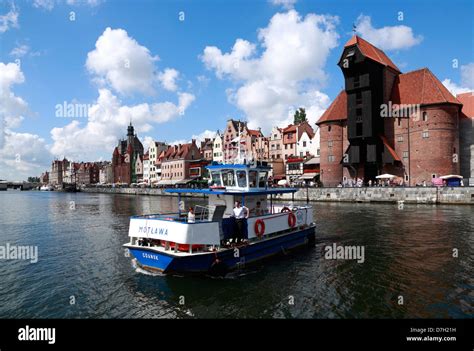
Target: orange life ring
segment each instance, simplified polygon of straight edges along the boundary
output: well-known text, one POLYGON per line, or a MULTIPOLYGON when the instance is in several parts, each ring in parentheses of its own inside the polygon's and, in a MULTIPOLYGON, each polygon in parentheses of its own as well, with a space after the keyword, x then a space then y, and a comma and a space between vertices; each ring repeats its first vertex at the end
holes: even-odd
POLYGON ((265 231, 265 224, 263 220, 262 219, 258 219, 255 223, 254 228, 255 234, 256 232, 257 237, 261 238, 263 235, 265 231))
POLYGON ((288 218, 288 224, 291 228, 295 227, 296 223, 296 217, 294 213, 292 212, 290 212, 288 218))

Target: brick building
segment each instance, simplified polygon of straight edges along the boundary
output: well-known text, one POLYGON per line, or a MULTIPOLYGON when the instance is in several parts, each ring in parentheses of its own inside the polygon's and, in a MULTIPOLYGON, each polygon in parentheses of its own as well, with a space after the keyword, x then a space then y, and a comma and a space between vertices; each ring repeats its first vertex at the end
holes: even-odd
POLYGON ((335 186, 346 178, 360 178, 367 182, 382 173, 390 173, 412 185, 428 182, 433 178, 448 174, 459 174, 459 119, 461 104, 427 68, 406 73, 402 73, 384 52, 357 36, 353 36, 346 44, 338 64, 342 70, 345 80, 345 87, 317 122, 320 128, 321 170, 321 181, 326 186, 335 186))
POLYGON ((99 164, 92 162, 82 162, 80 163, 74 164, 75 173, 74 177, 76 180, 75 182, 80 185, 86 185, 99 183, 100 177, 100 169, 99 164))
POLYGON ((194 166, 196 161, 201 159, 200 155, 200 151, 196 144, 194 138, 191 143, 175 145, 170 146, 160 157, 162 175, 161 176, 161 180, 157 183, 160 185, 166 185, 185 184, 200 174, 195 168, 200 166, 194 166))
POLYGON ((460 117, 460 148, 459 152, 460 164, 461 168, 459 173, 464 177, 466 185, 474 186, 474 92, 470 92, 457 95, 457 100, 463 104, 460 117))
POLYGON ((118 145, 114 150, 112 158, 112 166, 114 177, 114 183, 125 183, 127 184, 136 183, 137 180, 135 172, 135 163, 138 156, 143 156, 144 149, 142 144, 134 132, 134 128, 130 122, 130 124, 127 129, 127 138, 119 141, 118 145))
POLYGON ((208 161, 212 161, 213 159, 213 139, 209 138, 205 138, 200 144, 200 150, 201 158, 203 158, 208 161))
POLYGON ((62 186, 62 185, 64 181, 67 176, 67 173, 70 166, 70 162, 65 158, 62 159, 64 160, 55 160, 52 162, 50 175, 49 177, 49 181, 51 185, 58 186, 62 186))

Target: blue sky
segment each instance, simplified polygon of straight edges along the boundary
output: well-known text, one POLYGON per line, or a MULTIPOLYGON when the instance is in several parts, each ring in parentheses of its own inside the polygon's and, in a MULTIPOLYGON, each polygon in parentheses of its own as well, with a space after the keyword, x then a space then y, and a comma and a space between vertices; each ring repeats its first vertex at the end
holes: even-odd
POLYGON ((0 75, 3 98, 14 99, 3 102, 4 135, 0 141, 0 179, 39 174, 54 157, 66 156, 84 160, 109 159, 117 138, 124 134, 126 119, 134 119, 140 138, 163 140, 170 142, 206 135, 223 127, 229 117, 247 119, 253 127, 261 126, 265 132, 273 125, 287 123, 291 109, 303 104, 311 114, 309 119, 314 122, 343 87, 342 75, 336 64, 345 42, 351 37, 353 24, 357 24, 358 34, 381 47, 404 72, 427 67, 455 93, 472 89, 473 55, 473 1, 295 1, 291 0, 229 1, 172 1, 56 0, 0 1, 0 75), (56 106, 64 102, 96 105, 93 116, 55 117, 56 106), (132 56, 135 72, 121 81, 122 68, 112 67, 132 56), (179 73, 166 81, 164 73, 167 68, 179 73), (95 46, 100 37, 104 41, 100 50, 95 46), (108 118, 103 117, 106 105, 110 108, 108 118), (88 62, 88 54, 95 51, 94 58, 88 62), (237 39, 242 39, 241 46, 234 47, 237 39), (20 63, 17 69, 7 64, 20 63), (72 10, 76 20, 70 21, 72 10), (103 98, 98 102, 101 90, 103 98))

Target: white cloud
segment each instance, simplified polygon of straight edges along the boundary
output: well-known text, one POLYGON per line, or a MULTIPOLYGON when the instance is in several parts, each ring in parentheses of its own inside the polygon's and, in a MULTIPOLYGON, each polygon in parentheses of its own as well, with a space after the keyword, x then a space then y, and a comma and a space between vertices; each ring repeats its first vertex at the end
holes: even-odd
POLYGON ((0 62, 0 121, 5 129, 17 128, 23 119, 25 114, 28 112, 28 105, 22 98, 15 95, 11 90, 12 85, 21 84, 25 81, 23 73, 18 65, 14 63, 5 64, 0 62))
POLYGON ((415 36, 411 27, 403 25, 393 26, 387 26, 380 28, 374 28, 372 25, 370 16, 360 15, 356 22, 356 30, 363 38, 382 50, 392 50, 407 49, 420 43, 423 39, 422 35, 415 36))
POLYGON ((55 0, 34 0, 33 2, 33 6, 37 8, 41 8, 50 11, 54 8, 55 4, 55 0))
MULTIPOLYGON (((87 121, 75 120, 63 127, 59 127, 51 129, 51 135, 53 142, 51 153, 58 157, 64 156, 78 160, 93 160, 105 155, 110 155, 117 144, 118 139, 124 137, 128 124, 132 121, 136 131, 140 134, 147 133, 152 130, 154 125, 158 123, 164 123, 183 115, 196 97, 190 93, 178 91, 177 79, 180 75, 177 70, 170 68, 165 69, 161 74, 156 74, 155 63, 157 56, 152 56, 149 50, 132 38, 122 29, 115 29, 107 28, 97 40, 95 49, 88 53, 86 67, 93 75, 93 80, 99 81, 102 86, 99 90, 97 101, 89 107, 87 121), (145 102, 131 105, 122 102, 115 92, 125 95, 135 93, 153 93, 155 82, 160 82, 166 90, 177 91, 176 96, 177 102, 166 101, 150 103, 145 102)), ((146 143, 150 141, 148 136, 146 143)))
POLYGON ((194 100, 194 96, 188 93, 178 93, 178 104, 170 102, 162 102, 150 104, 146 103, 131 106, 125 105, 108 89, 100 89, 96 103, 89 108, 89 115, 87 123, 83 126, 77 119, 62 128, 53 128, 50 133, 54 143, 51 148, 52 154, 58 157, 63 156, 79 160, 86 160, 97 159, 105 153, 112 153, 113 149, 117 144, 117 140, 124 136, 128 124, 132 120, 136 131, 140 133, 149 132, 155 123, 163 123, 183 114, 194 100))
POLYGON ((18 28, 18 21, 19 13, 16 9, 15 5, 12 2, 11 6, 10 11, 4 15, 0 15, 0 33, 4 33, 5 32, 11 28, 18 28))
POLYGON ((178 87, 177 88, 176 80, 178 79, 179 73, 176 69, 166 68, 164 71, 159 73, 158 78, 162 85, 166 90, 172 91, 176 91, 178 87))
POLYGON ((176 140, 172 142, 170 142, 170 145, 174 145, 190 143, 193 139, 195 139, 198 146, 199 147, 200 142, 205 140, 207 138, 214 139, 216 135, 216 131, 206 130, 202 132, 201 133, 192 135, 190 139, 184 139, 176 140))
MULTIPOLYGON (((63 1, 60 0, 34 0, 33 2, 33 6, 37 8, 41 8, 50 11, 58 4, 59 4, 63 1)), ((95 7, 99 5, 103 2, 105 1, 102 0, 65 0, 66 4, 72 6, 84 6, 95 7)))
POLYGON ((286 9, 292 9, 297 1, 298 0, 270 0, 270 2, 274 5, 278 6, 282 6, 286 9))
POLYGON ((105 0, 67 0, 67 4, 70 5, 74 6, 85 5, 92 7, 95 7, 101 4, 105 0))
POLYGON ((461 73, 461 83, 457 84, 449 79, 444 79, 442 82, 447 89, 454 95, 457 95, 463 93, 474 91, 474 62, 472 62, 467 64, 460 67, 461 73))
POLYGON ((258 56, 257 45, 242 39, 237 39, 230 53, 222 53, 219 48, 211 46, 205 48, 201 58, 207 68, 213 70, 218 78, 223 79, 228 78, 240 85, 236 89, 227 89, 229 101, 233 103, 246 114, 251 128, 261 127, 266 133, 275 125, 283 125, 292 121, 292 110, 302 106, 312 113, 308 115, 310 122, 315 122, 329 103, 328 96, 318 90, 326 84, 327 78, 324 68, 331 50, 337 46, 339 36, 335 30, 338 18, 333 16, 310 14, 303 18, 294 9, 285 13, 274 14, 267 27, 258 31, 259 46, 262 52, 258 56))
POLYGON ((16 96, 12 91, 12 86, 24 83, 25 79, 24 75, 19 66, 13 63, 6 63, 0 62, 0 178, 11 180, 23 180, 30 176, 38 175, 48 167, 49 159, 50 155, 46 148, 45 141, 37 135, 26 133, 18 133, 12 130, 19 127, 24 119, 24 115, 28 113, 28 103, 20 97, 16 96))
POLYGON ((142 46, 134 39, 128 36, 127 32, 122 29, 116 29, 106 28, 102 35, 98 38, 93 51, 89 52, 87 57, 86 66, 90 73, 94 75, 95 80, 104 86, 108 85, 117 92, 124 94, 131 94, 138 92, 149 94, 153 93, 153 83, 155 79, 155 69, 154 62, 158 60, 158 56, 152 56, 150 52, 146 47, 142 46))
POLYGON ((28 45, 24 44, 23 44, 15 47, 10 53, 11 56, 19 57, 23 57, 24 56, 28 53, 30 49, 28 45))
POLYGON ((49 152, 47 151, 45 141, 37 135, 26 133, 17 133, 8 129, 5 133, 5 140, 3 148, 0 148, 0 178, 10 180, 25 180, 30 176, 38 176, 49 167, 51 160, 49 152))

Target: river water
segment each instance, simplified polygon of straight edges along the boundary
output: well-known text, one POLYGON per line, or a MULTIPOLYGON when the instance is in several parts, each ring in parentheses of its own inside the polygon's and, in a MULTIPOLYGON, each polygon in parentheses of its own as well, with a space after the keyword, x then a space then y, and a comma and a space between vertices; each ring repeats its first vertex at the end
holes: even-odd
MULTIPOLYGON (((231 274, 223 278, 166 276, 145 274, 135 267, 131 257, 127 257, 121 245, 127 241, 129 215, 177 210, 176 198, 144 196, 24 191, 0 192, 0 246, 13 245, 38 246, 38 262, 0 259, 0 318, 291 318, 472 318, 474 314, 474 206, 407 205, 401 210, 390 204, 354 204, 314 203, 314 212, 317 223, 317 241, 314 247, 231 274), (332 260, 325 257, 326 247, 334 244, 364 247, 364 263, 354 260, 332 260)), ((186 199, 187 203, 202 204, 202 199, 186 199)))

